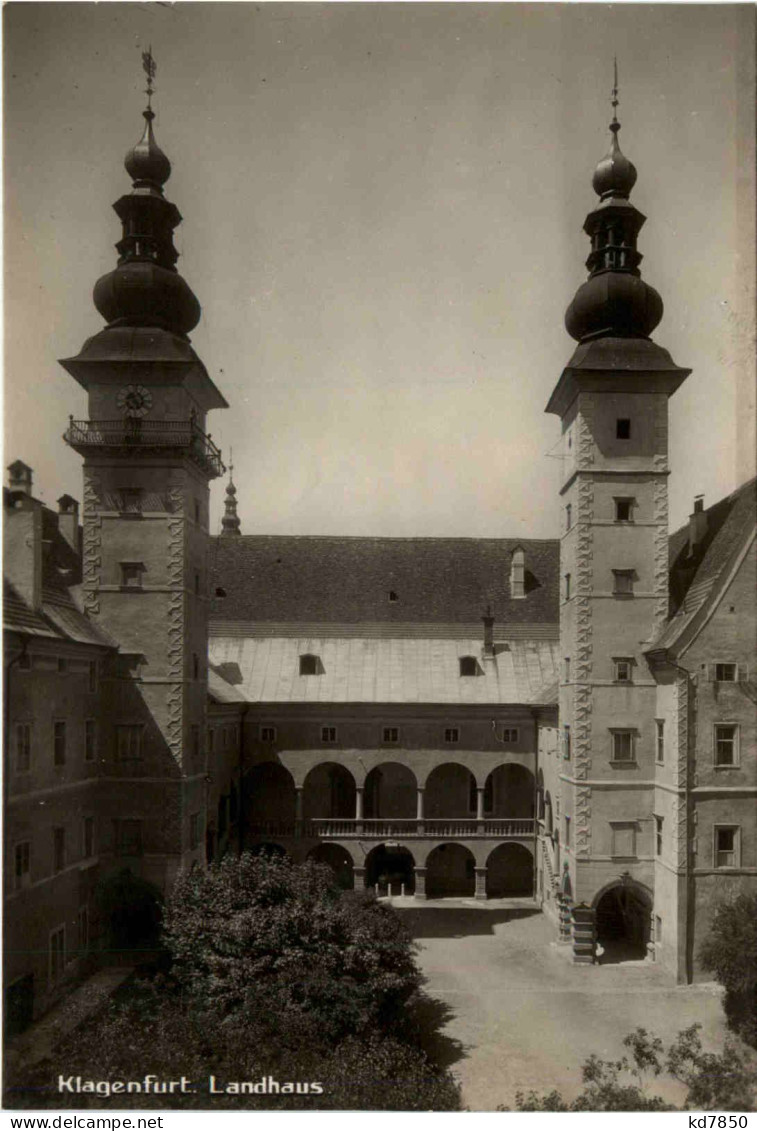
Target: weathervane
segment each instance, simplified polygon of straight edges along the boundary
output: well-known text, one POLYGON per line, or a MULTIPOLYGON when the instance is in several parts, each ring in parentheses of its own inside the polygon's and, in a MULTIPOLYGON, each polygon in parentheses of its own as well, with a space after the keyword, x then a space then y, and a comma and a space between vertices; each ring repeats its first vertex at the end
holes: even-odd
POLYGON ((148 110, 151 109, 151 100, 154 89, 153 84, 156 72, 156 65, 152 53, 151 44, 147 51, 142 53, 142 61, 143 69, 147 76, 147 87, 145 92, 148 97, 148 110))

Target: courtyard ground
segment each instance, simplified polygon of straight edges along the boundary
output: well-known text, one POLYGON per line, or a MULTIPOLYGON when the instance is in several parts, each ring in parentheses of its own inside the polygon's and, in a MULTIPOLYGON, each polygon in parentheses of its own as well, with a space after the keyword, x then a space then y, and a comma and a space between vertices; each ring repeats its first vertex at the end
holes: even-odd
MULTIPOLYGON (((605 1059, 623 1055, 622 1037, 640 1025, 669 1043, 680 1030, 698 1021, 703 1025, 701 1036, 706 1049, 721 1050, 726 1033, 719 986, 712 983, 678 987, 654 963, 626 962, 617 965, 573 966, 568 948, 556 945, 554 926, 529 900, 493 900, 484 904, 468 899, 421 902, 397 898, 391 900, 421 946, 418 962, 427 980, 426 994, 440 1005, 428 1007, 441 1024, 435 1053, 461 1080, 464 1106, 473 1111, 491 1111, 501 1104, 515 1109, 515 1092, 559 1090, 569 1100, 581 1091, 581 1064, 592 1052, 605 1059)), ((673 1103, 681 1103, 686 1092, 674 1081, 659 1078, 650 1087, 673 1103)))

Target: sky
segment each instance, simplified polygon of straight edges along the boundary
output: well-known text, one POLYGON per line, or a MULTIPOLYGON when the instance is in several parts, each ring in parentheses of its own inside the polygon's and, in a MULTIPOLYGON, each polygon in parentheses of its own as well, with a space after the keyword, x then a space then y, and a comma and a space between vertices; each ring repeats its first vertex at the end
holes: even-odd
MULTIPOLYGON (((5 464, 20 457, 35 469, 35 493, 51 504, 65 491, 81 499, 81 459, 61 441, 69 414, 86 418, 86 395, 55 361, 73 355, 103 324, 90 299, 94 281, 115 266, 120 225, 110 205, 131 187, 122 159, 141 134, 144 84, 140 53, 150 43, 157 63, 155 136, 174 166, 165 192, 185 217, 176 234, 180 268, 204 308, 191 342, 231 407, 211 414, 209 428, 227 460, 232 449, 243 533, 546 538, 559 536, 559 421, 543 409, 575 346, 562 325, 565 308, 586 275, 585 214, 595 205, 591 174, 608 147, 613 55, 620 70, 620 143, 640 174, 631 200, 648 218, 639 238, 643 275, 663 296, 666 314, 652 337, 693 373, 670 402, 671 528, 684 523, 697 493, 710 505, 754 473, 754 11, 752 5, 302 3, 62 3, 11 3, 4 8, 5 92, 5 464)), ((225 483, 212 484, 211 531, 219 531, 225 483)))

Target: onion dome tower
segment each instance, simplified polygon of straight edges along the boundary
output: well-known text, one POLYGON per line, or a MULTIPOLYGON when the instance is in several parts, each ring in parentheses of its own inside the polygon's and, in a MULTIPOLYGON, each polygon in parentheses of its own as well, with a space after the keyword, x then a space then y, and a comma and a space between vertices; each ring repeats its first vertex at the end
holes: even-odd
POLYGON ((109 717, 116 719, 110 793, 102 802, 103 821, 121 820, 124 795, 133 799, 129 817, 139 818, 150 881, 166 886, 179 869, 204 861, 205 751, 207 697, 209 481, 225 472, 220 453, 205 428, 208 411, 228 406, 186 337, 200 319, 200 304, 177 270, 173 232, 182 218, 163 193, 171 165, 154 138, 152 101, 155 64, 150 50, 142 56, 148 81, 144 131, 124 161, 133 187, 113 205, 122 225, 116 268, 95 283, 94 304, 107 323, 75 356, 60 362, 88 393, 88 420, 71 420, 64 439, 84 458, 82 597, 87 614, 119 644, 119 655, 109 694, 109 717), (139 794, 126 792, 124 781, 139 772, 139 794))
POLYGON ((237 512, 236 488, 233 482, 233 463, 230 456, 229 471, 229 481, 226 488, 226 494, 224 502, 225 512, 221 519, 222 531, 222 536, 239 536, 241 532, 241 522, 237 512))
MULTIPOLYGON (((650 869, 636 861, 630 832, 647 812, 640 809, 642 784, 654 793, 656 688, 648 673, 645 650, 668 616, 668 400, 689 374, 649 337, 663 317, 661 296, 641 278, 637 237, 646 219, 628 199, 638 174, 620 148, 616 68, 610 148, 594 172, 593 187, 600 199, 583 226, 591 241, 588 280, 580 286, 566 313, 565 326, 578 345, 555 387, 546 409, 562 418, 560 644, 566 665, 559 689, 559 721, 562 738, 561 801, 566 840, 563 864, 570 879, 560 898, 584 905, 590 918, 601 894, 618 883, 616 856, 634 857, 625 874, 623 898, 644 904, 647 929, 653 902, 650 869)), ((575 961, 592 961, 593 933, 577 931, 573 940, 575 961)), ((655 798, 655 813, 666 812, 667 800, 655 798)), ((570 907, 565 904, 562 919, 570 921, 570 907)))

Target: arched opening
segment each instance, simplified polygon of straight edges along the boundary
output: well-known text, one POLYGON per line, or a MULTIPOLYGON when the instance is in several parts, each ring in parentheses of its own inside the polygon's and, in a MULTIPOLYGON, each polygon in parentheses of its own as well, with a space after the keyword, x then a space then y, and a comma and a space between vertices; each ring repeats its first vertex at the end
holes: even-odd
POLYGON ((288 855, 285 849, 281 845, 271 842, 262 842, 250 846, 248 850, 251 855, 267 857, 283 857, 288 855))
POLYGON ((618 883, 603 893, 595 903, 595 925, 599 947, 598 960, 600 964, 605 964, 644 959, 647 954, 647 945, 650 935, 651 898, 641 885, 618 883))
POLYGON ((475 895, 475 860, 472 852, 462 844, 448 843, 436 847, 428 856, 426 866, 426 893, 428 898, 467 897, 475 895))
POLYGON ((425 793, 425 816, 431 819, 447 818, 470 819, 476 817, 477 793, 475 777, 467 767, 456 763, 446 763, 434 768, 427 779, 425 793))
POLYGON ((305 818, 348 819, 354 818, 356 813, 355 803, 356 793, 355 781, 351 773, 342 765, 332 762, 324 762, 312 768, 305 779, 303 790, 303 811, 305 818))
POLYGON ((488 776, 486 785, 487 791, 491 791, 491 815, 497 818, 534 818, 534 798, 535 780, 532 772, 519 764, 508 763, 497 767, 488 776))
POLYGON ((369 819, 414 819, 417 811, 417 784, 415 776, 408 767, 394 762, 387 762, 374 767, 366 777, 364 799, 364 816, 369 819))
POLYGON ((522 896, 532 896, 534 888, 534 861, 532 853, 525 846, 515 843, 501 844, 492 851, 487 860, 486 892, 488 897, 495 898, 522 896))
POLYGON ((251 833, 279 836, 292 835, 294 831, 295 813, 295 789, 292 777, 288 770, 275 761, 256 764, 246 775, 243 782, 246 823, 251 833))
POLYGON ((354 885, 353 861, 348 852, 341 845, 326 843, 322 843, 313 848, 308 854, 308 858, 331 867, 337 885, 344 890, 352 889, 354 885))
POLYGON ((370 851, 366 858, 366 866, 365 881, 367 886, 382 889, 389 887, 394 894, 400 894, 403 883, 406 895, 415 891, 414 869, 416 864, 410 851, 397 845, 381 844, 370 851))

